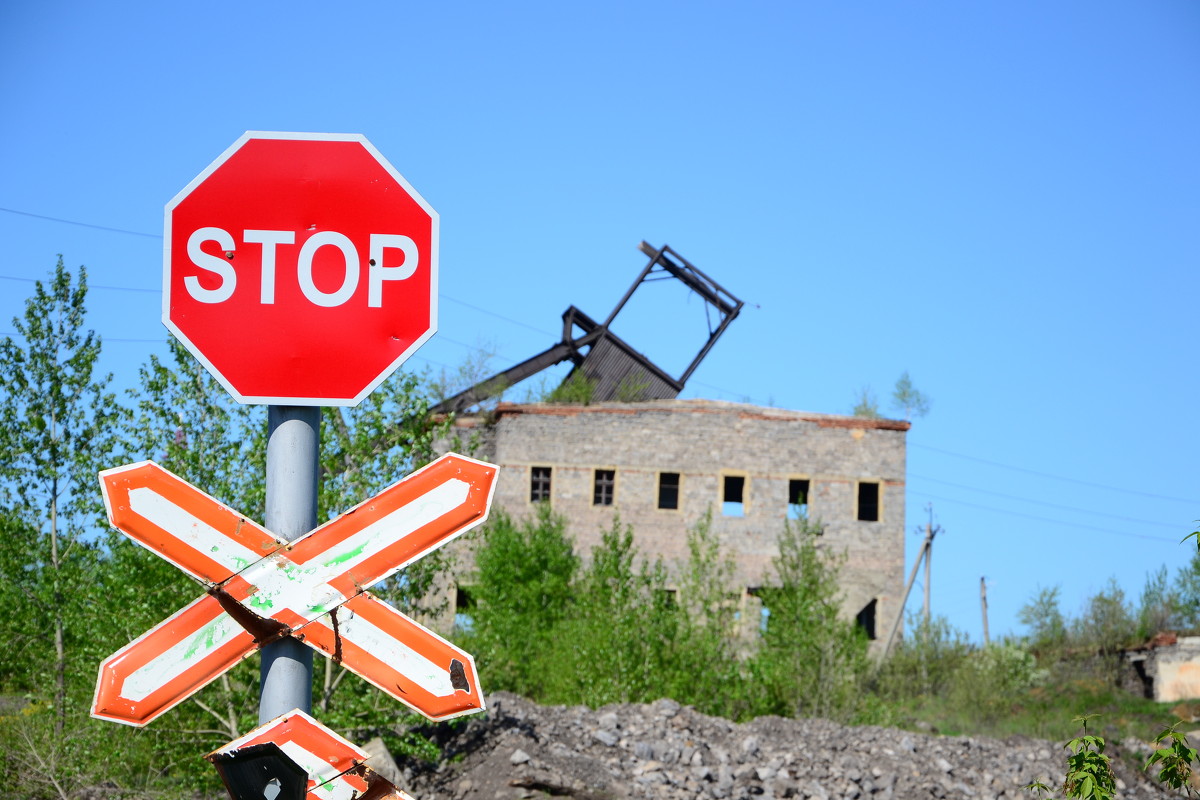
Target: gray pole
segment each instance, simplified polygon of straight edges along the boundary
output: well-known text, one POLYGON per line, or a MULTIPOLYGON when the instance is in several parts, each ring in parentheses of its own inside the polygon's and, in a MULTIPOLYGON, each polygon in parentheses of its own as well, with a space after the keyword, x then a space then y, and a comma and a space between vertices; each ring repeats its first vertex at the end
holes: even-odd
MULTIPOLYGON (((290 542, 316 528, 319 457, 320 407, 269 406, 266 472, 266 501, 265 526, 270 531, 290 542)), ((311 713, 313 650, 294 638, 285 637, 262 648, 259 723, 265 723, 296 708, 311 713)))
POLYGON ((986 576, 981 576, 980 584, 981 592, 982 627, 983 639, 985 647, 990 645, 990 641, 988 625, 988 612, 987 601, 986 576))
POLYGON ((926 528, 926 540, 928 544, 925 551, 924 570, 924 591, 923 614, 927 631, 928 631, 931 619, 931 559, 932 551, 931 547, 932 539, 932 526, 930 521, 926 528))

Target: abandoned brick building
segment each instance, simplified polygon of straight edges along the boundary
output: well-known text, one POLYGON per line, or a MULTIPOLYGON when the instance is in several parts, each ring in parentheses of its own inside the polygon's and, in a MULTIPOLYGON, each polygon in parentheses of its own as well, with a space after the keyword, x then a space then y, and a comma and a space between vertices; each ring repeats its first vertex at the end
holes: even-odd
POLYGON ((662 557, 668 568, 686 559, 686 531, 711 508, 712 526, 725 552, 733 557, 743 604, 754 606, 756 589, 771 583, 778 539, 786 519, 808 518, 822 526, 821 546, 846 554, 840 577, 846 617, 856 617, 871 638, 884 637, 898 610, 904 583, 904 490, 907 422, 807 413, 716 401, 667 399, 635 403, 604 402, 590 405, 500 404, 488 417, 462 416, 457 423, 477 436, 477 456, 501 465, 494 503, 516 518, 534 513, 536 503, 548 501, 567 521, 578 552, 585 557, 617 514, 632 527, 640 554, 662 557))

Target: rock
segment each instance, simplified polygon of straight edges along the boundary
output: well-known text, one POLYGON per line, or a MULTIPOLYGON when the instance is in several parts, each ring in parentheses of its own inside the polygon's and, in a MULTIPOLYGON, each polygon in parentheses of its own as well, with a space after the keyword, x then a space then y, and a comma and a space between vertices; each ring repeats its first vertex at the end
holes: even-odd
MULTIPOLYGON (((617 704, 595 711, 580 707, 541 707, 513 695, 498 692, 488 713, 439 730, 444 759, 433 765, 412 758, 399 761, 407 778, 396 785, 421 800, 487 800, 545 796, 589 800, 760 800, 832 800, 837 797, 876 800, 999 798, 1014 800, 1028 796, 1020 787, 1034 780, 1059 786, 1065 769, 1065 754, 1059 745, 1024 737, 1010 737, 1003 741, 973 737, 940 737, 873 727, 844 727, 824 720, 766 717, 739 726, 663 699, 647 705, 617 704)), ((1133 765, 1123 742, 1109 744, 1122 786, 1120 796, 1132 800, 1155 800, 1172 796, 1133 765)))
POLYGON ((592 737, 609 747, 615 746, 619 740, 619 737, 611 731, 606 729, 602 729, 594 732, 592 737))
POLYGON ((405 775, 401 772, 381 737, 375 737, 362 746, 368 757, 366 762, 367 766, 386 780, 397 786, 403 786, 406 781, 405 775))
POLYGON ((654 709, 659 716, 669 718, 674 717, 681 708, 680 703, 667 698, 656 701, 653 705, 654 709))

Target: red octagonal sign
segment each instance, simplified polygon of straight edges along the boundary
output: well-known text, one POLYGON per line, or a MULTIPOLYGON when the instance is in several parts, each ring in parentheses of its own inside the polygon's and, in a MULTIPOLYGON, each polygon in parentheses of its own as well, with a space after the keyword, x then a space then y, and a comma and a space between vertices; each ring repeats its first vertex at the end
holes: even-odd
POLYGON ((239 402, 287 405, 356 405, 436 331, 438 215, 362 135, 247 132, 166 206, 164 246, 164 324, 221 382, 239 402))

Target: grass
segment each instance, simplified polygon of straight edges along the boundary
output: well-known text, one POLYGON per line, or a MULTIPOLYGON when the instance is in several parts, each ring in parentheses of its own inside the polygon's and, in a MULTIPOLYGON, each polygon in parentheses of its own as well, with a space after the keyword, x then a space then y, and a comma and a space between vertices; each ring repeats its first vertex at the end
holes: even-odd
POLYGON ((1082 677, 1061 679, 1027 689, 1003 701, 972 708, 951 694, 910 699, 896 704, 896 719, 902 727, 915 730, 930 726, 942 735, 962 735, 1004 738, 1013 735, 1023 735, 1057 742, 1065 741, 1078 734, 1079 726, 1075 719, 1086 714, 1100 714, 1094 725, 1096 731, 1112 742, 1120 742, 1130 737, 1149 742, 1166 727, 1178 721, 1170 710, 1176 703, 1161 703, 1135 696, 1096 678, 1082 677))

